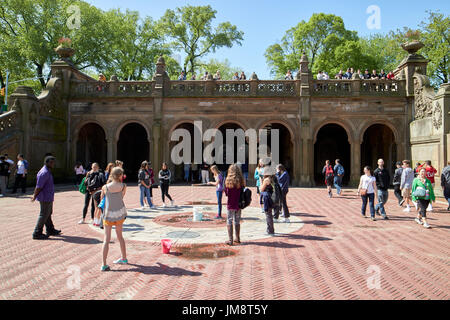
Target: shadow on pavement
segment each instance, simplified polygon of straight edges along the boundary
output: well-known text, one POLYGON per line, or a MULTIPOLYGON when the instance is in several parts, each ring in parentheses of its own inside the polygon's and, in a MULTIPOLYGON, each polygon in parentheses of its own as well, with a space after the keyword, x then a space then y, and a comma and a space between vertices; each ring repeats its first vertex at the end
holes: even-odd
POLYGON ((270 247, 277 248, 287 248, 289 249, 294 248, 300 248, 304 247, 303 245, 293 244, 278 241, 276 242, 254 242, 248 241, 250 242, 244 241, 246 242, 242 242, 240 246, 253 245, 270 247))
POLYGON ((60 235, 58 236, 53 236, 48 239, 49 240, 60 240, 64 242, 80 244, 98 244, 104 242, 94 238, 81 237, 73 236, 60 235))
POLYGON ((182 268, 176 267, 172 267, 159 263, 156 264, 159 266, 147 266, 135 264, 130 264, 129 262, 128 266, 131 266, 135 268, 128 269, 116 270, 110 270, 113 272, 138 272, 144 274, 162 275, 177 276, 200 276, 203 274, 200 272, 190 271, 182 268))
POLYGON ((276 234, 274 238, 281 238, 279 237, 286 238, 300 240, 323 241, 333 240, 331 238, 316 236, 299 235, 293 234, 276 234))

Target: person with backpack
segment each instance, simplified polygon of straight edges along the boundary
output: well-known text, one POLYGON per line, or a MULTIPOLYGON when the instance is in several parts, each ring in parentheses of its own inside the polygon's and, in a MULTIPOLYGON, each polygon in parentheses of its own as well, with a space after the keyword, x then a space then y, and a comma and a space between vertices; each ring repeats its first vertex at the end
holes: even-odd
POLYGON ((214 218, 219 219, 223 218, 222 217, 222 199, 224 187, 224 179, 222 173, 221 173, 216 165, 213 165, 210 169, 215 179, 215 182, 209 182, 210 185, 212 185, 216 186, 216 193, 218 205, 218 213, 216 217, 214 218))
POLYGON ((13 193, 14 195, 16 193, 18 188, 20 187, 22 189, 22 193, 25 194, 26 192, 26 181, 28 169, 28 164, 27 160, 24 159, 24 155, 20 153, 17 157, 18 160, 16 168, 16 174, 15 181, 12 194, 13 193))
POLYGON ((432 184, 428 178, 427 180, 427 173, 426 168, 421 168, 418 177, 414 179, 412 187, 412 197, 414 201, 417 201, 419 209, 418 216, 415 220, 419 225, 423 225, 423 227, 428 229, 431 228, 426 219, 426 212, 430 202, 435 202, 435 197, 432 184))
POLYGON ((393 181, 394 189, 394 194, 398 200, 399 206, 401 207, 405 201, 404 200, 402 196, 400 188, 402 172, 403 171, 402 164, 399 160, 396 164, 397 169, 395 170, 394 175, 393 181))
POLYGON ((345 171, 344 168, 341 163, 340 159, 336 159, 335 161, 335 165, 333 169, 334 173, 334 185, 337 191, 338 196, 339 195, 341 194, 342 182, 345 171))
POLYGON ((322 173, 325 177, 325 183, 327 187, 329 197, 331 198, 332 196, 332 187, 334 180, 334 170, 330 163, 330 160, 326 160, 325 165, 323 168, 322 173))
POLYGON ((7 184, 7 180, 9 173, 9 167, 10 165, 6 160, 5 156, 0 156, 0 199, 2 196, 3 198, 6 193, 7 184))
POLYGON ((85 223, 86 216, 89 205, 91 202, 91 218, 94 222, 94 218, 96 206, 94 198, 98 198, 98 196, 94 197, 95 193, 100 190, 106 182, 104 175, 100 170, 99 163, 92 163, 92 169, 86 175, 85 181, 86 189, 85 198, 85 202, 83 210, 83 218, 77 223, 81 224, 85 223))
POLYGON ((410 212, 411 190, 414 179, 414 172, 412 168, 410 167, 411 163, 409 160, 403 160, 403 169, 401 179, 400 188, 402 192, 403 199, 404 199, 406 204, 406 208, 402 211, 406 212, 410 212))
POLYGON ((262 197, 260 190, 261 185, 262 181, 263 173, 264 161, 261 159, 260 159, 254 173, 254 179, 256 183, 256 187, 257 193, 259 196, 259 201, 262 213, 264 213, 264 211, 262 197))
POLYGON ((443 192, 445 198, 448 203, 447 211, 450 211, 450 162, 449 160, 446 167, 444 167, 444 168, 441 175, 441 185, 443 192))
POLYGON ((274 179, 275 173, 271 166, 267 165, 264 168, 264 175, 262 184, 260 189, 263 201, 265 215, 266 215, 267 230, 267 234, 271 236, 275 235, 273 215, 272 211, 277 208, 277 204, 279 207, 279 201, 282 199, 277 199, 276 187, 275 182, 276 180, 274 179))
POLYGON ((241 171, 237 165, 233 164, 234 165, 230 165, 225 182, 225 188, 224 190, 227 197, 227 230, 229 239, 225 244, 232 246, 233 244, 233 222, 234 224, 236 239, 234 243, 240 244, 240 230, 241 210, 240 203, 242 190, 245 188, 245 181, 241 171))
MULTIPOLYGON (((281 189, 281 205, 283 213, 284 221, 286 223, 290 223, 290 219, 289 221, 290 215, 289 210, 287 204, 287 195, 289 191, 290 177, 288 172, 285 167, 281 164, 280 163, 277 167, 277 172, 276 176, 281 189)), ((278 220, 278 215, 277 217, 273 217, 278 220)))

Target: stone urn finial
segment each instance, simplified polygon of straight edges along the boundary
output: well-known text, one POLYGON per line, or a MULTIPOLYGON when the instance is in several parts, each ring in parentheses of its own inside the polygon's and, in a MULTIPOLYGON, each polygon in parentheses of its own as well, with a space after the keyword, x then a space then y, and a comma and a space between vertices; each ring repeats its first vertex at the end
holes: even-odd
POLYGON ((421 41, 415 40, 408 42, 402 44, 401 47, 410 54, 416 54, 420 49, 424 47, 424 45, 421 41))
POLYGON ((62 60, 68 59, 74 55, 75 51, 71 46, 72 46, 72 42, 71 39, 67 38, 62 38, 58 40, 59 45, 53 50, 61 57, 59 58, 64 59, 62 60))
POLYGON ((259 80, 257 74, 254 72, 253 72, 250 78, 250 80, 259 80))

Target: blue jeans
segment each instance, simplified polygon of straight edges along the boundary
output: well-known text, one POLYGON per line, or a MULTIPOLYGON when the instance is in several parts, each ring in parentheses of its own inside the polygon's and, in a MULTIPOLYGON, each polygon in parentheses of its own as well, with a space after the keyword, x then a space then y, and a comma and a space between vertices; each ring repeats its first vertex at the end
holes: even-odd
POLYGON ((378 210, 381 211, 381 214, 383 217, 386 216, 386 210, 385 212, 384 204, 387 202, 389 194, 387 190, 382 190, 378 189, 378 195, 377 193, 378 202, 375 207, 375 209, 378 213, 378 210))
POLYGON ((223 192, 221 191, 216 191, 217 200, 218 204, 218 216, 221 217, 222 211, 222 200, 223 192))
POLYGON ((369 200, 369 204, 371 217, 375 217, 374 198, 374 193, 372 193, 365 195, 366 196, 361 195, 362 201, 362 205, 361 214, 365 216, 366 209, 368 200, 369 200))
POLYGON ((342 182, 342 177, 336 176, 334 178, 334 185, 337 191, 338 196, 341 192, 342 182))
POLYGON ((189 180, 190 173, 190 169, 184 169, 184 180, 188 182, 189 180))
POLYGON ((142 207, 144 207, 144 197, 148 198, 147 199, 148 204, 150 207, 153 206, 150 195, 150 189, 145 187, 146 186, 140 185, 140 202, 142 207))

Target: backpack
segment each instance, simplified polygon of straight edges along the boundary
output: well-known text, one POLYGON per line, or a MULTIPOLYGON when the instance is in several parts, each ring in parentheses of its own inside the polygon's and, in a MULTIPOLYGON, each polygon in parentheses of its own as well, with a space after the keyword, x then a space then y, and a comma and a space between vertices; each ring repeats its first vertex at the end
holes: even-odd
POLYGON ((243 188, 241 190, 239 202, 239 207, 240 209, 244 209, 250 205, 252 198, 252 193, 250 189, 248 188, 243 188))
POLYGON ((336 173, 341 176, 343 176, 345 172, 345 171, 342 165, 339 165, 337 168, 336 173))
POLYGON ((27 160, 24 159, 23 161, 25 169, 28 170, 29 165, 27 160))
POLYGON ((86 177, 84 177, 79 186, 79 192, 83 194, 86 194, 87 190, 85 182, 86 181, 86 177))
POLYGON ((1 161, 3 162, 0 162, 0 176, 8 176, 9 170, 9 163, 5 161, 1 161))
POLYGON ((326 170, 325 175, 327 179, 332 177, 334 176, 334 172, 332 166, 330 166, 332 165, 328 166, 326 170))
POLYGON ((274 181, 272 183, 273 193, 272 191, 271 199, 274 207, 278 207, 281 205, 282 197, 282 191, 280 186, 276 177, 274 177, 274 181))

